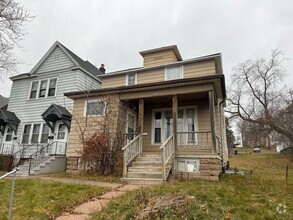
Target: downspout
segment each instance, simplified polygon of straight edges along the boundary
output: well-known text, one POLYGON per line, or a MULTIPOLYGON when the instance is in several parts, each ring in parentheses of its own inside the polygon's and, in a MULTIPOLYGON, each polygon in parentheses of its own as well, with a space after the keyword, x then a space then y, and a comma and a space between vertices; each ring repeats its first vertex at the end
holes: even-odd
POLYGON ((222 103, 223 104, 225 100, 224 98, 220 103, 219 105, 220 109, 220 129, 221 137, 222 157, 222 173, 225 173, 224 158, 224 153, 223 138, 223 111, 221 107, 222 103))

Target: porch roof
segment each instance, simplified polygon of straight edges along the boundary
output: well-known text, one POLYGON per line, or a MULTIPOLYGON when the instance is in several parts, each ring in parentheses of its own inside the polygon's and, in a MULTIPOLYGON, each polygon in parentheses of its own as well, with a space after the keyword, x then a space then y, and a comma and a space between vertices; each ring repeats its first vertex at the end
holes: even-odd
POLYGON ((18 126, 16 125, 18 125, 20 121, 17 116, 16 116, 14 112, 12 112, 0 109, 0 125, 4 125, 9 124, 18 126))
POLYGON ((71 113, 64 107, 59 105, 53 104, 42 114, 42 117, 45 121, 56 122, 57 120, 64 119, 71 121, 71 117, 72 117, 71 113))
POLYGON ((187 85, 200 85, 210 83, 216 84, 214 83, 218 82, 220 83, 221 90, 223 98, 227 97, 226 96, 225 81, 225 77, 222 73, 221 75, 215 75, 205 76, 193 78, 178 79, 174 80, 152 83, 136 85, 128 86, 123 86, 111 88, 96 89, 94 90, 80 91, 65 93, 64 95, 70 98, 75 99, 73 98, 91 97, 96 95, 113 94, 117 94, 127 92, 131 92, 144 91, 152 89, 172 88, 181 87, 187 85))

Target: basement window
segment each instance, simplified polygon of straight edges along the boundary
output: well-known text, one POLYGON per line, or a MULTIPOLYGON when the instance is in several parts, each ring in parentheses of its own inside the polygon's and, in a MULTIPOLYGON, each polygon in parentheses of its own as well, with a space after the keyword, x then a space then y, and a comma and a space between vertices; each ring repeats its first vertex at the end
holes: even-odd
POLYGON ((176 162, 176 172, 185 172, 198 173, 199 171, 199 159, 177 159, 176 162))

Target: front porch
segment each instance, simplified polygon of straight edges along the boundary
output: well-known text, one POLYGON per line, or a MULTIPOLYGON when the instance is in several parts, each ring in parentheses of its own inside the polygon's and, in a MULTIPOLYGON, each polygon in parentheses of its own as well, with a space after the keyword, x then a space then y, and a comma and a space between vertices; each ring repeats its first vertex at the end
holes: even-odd
MULTIPOLYGON (((221 142, 221 136, 217 114, 217 109, 216 99, 214 91, 200 91, 166 96, 150 97, 142 98, 131 100, 133 109, 137 116, 137 127, 134 129, 126 129, 129 131, 135 130, 137 134, 131 141, 122 148, 124 153, 123 180, 130 182, 139 183, 148 182, 150 183, 166 181, 171 172, 174 177, 185 178, 201 178, 217 180, 221 170, 221 158, 220 154, 221 142)), ((128 128, 130 123, 127 123, 128 128)))

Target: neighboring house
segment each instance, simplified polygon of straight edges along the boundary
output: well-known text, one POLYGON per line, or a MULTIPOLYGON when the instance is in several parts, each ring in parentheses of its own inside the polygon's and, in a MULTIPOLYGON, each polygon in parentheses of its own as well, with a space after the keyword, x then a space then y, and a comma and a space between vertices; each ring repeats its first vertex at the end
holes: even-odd
POLYGON ((225 104, 226 94, 224 76, 222 70, 221 54, 215 54, 187 60, 183 60, 176 46, 169 46, 140 52, 143 58, 143 67, 108 73, 100 76, 102 83, 102 88, 84 92, 80 91, 65 93, 67 97, 74 100, 73 114, 75 119, 71 123, 71 130, 67 152, 67 172, 78 172, 82 167, 80 162, 82 147, 79 131, 87 126, 86 137, 91 137, 98 125, 93 122, 97 120, 103 120, 108 111, 118 110, 117 118, 111 118, 116 121, 117 126, 109 128, 114 134, 122 133, 131 138, 123 148, 123 167, 117 160, 117 166, 121 167, 121 173, 126 181, 140 183, 152 183, 165 181, 168 177, 170 172, 179 178, 201 178, 213 180, 218 180, 220 174, 228 160, 228 153, 226 141, 224 113, 223 109, 225 104), (122 120, 124 125, 118 126, 122 120), (110 99, 104 97, 110 97, 111 103, 107 103, 110 99))
POLYGON ((0 109, 5 110, 7 110, 9 98, 6 98, 1 95, 0 96, 0 109))
POLYGON ((95 88, 99 88, 101 83, 98 77, 102 72, 89 62, 83 60, 68 49, 59 42, 55 42, 48 51, 29 73, 21 74, 10 78, 13 82, 7 111, 0 112, 0 119, 1 131, 4 137, 0 145, 0 155, 9 155, 13 154, 15 158, 21 159, 22 158, 28 159, 28 157, 34 158, 34 166, 40 165, 38 163, 48 159, 54 155, 58 155, 63 156, 62 163, 59 167, 64 173, 65 167, 65 160, 64 159, 72 115, 71 115, 73 104, 72 100, 64 96, 64 93, 74 91, 82 91, 95 88), (38 157, 42 157, 42 159, 36 160, 38 157), (46 150, 46 156, 43 155, 46 150))

